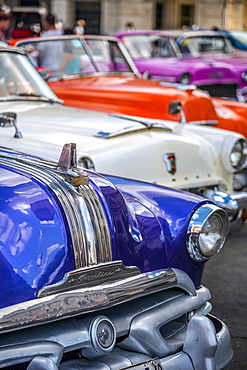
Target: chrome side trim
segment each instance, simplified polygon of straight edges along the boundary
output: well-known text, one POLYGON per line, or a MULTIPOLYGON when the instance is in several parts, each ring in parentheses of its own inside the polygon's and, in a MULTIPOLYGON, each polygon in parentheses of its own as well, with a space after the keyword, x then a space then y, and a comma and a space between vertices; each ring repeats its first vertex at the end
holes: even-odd
POLYGON ((47 161, 43 161, 36 158, 26 157, 22 154, 12 153, 12 154, 0 152, 0 164, 5 165, 9 165, 17 170, 27 172, 51 189, 58 199, 61 204, 70 229, 71 237, 75 260, 75 267, 78 268, 92 264, 103 262, 112 261, 110 235, 108 229, 107 219, 100 201, 93 189, 90 185, 76 185, 77 171, 76 167, 64 172, 56 168, 54 163, 47 161))
MULTIPOLYGON (((83 313, 94 312, 100 309, 106 308, 141 297, 146 295, 173 287, 180 287, 176 276, 176 272, 171 269, 160 270, 149 273, 136 274, 136 268, 133 276, 127 276, 126 278, 106 280, 102 279, 101 283, 92 286, 73 289, 67 292, 61 292, 44 297, 0 309, 0 332, 6 332, 17 329, 22 329, 28 327, 78 315, 83 313)), ((186 279, 183 283, 187 280, 187 291, 190 291, 190 295, 196 295, 195 288, 190 278, 184 273, 186 279)), ((88 270, 96 268, 89 267, 88 270)))
POLYGON ((111 113, 110 116, 116 117, 122 119, 128 120, 134 122, 144 125, 144 129, 137 126, 130 127, 126 126, 125 128, 115 131, 108 132, 102 131, 100 131, 93 136, 98 137, 108 139, 125 135, 134 134, 141 132, 146 132, 151 130, 153 131, 157 131, 172 132, 172 129, 171 129, 164 124, 165 123, 160 120, 156 120, 147 118, 131 116, 129 115, 111 113))
POLYGON ((174 83, 164 81, 160 81, 159 84, 162 86, 169 87, 173 87, 183 91, 191 91, 197 89, 197 86, 192 84, 183 84, 174 82, 174 83))
POLYGON ((200 125, 201 125, 204 126, 202 125, 209 126, 218 125, 218 121, 216 120, 203 120, 201 121, 190 121, 189 124, 200 125))

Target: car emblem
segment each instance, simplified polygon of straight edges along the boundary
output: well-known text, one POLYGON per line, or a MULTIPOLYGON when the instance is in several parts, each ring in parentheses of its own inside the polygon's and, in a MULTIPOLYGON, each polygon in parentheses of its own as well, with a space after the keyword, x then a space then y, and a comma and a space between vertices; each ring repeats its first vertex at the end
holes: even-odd
POLYGON ((93 322, 91 326, 90 332, 90 336, 92 341, 92 345, 95 352, 99 354, 104 354, 111 351, 114 347, 116 342, 116 330, 111 320, 104 316, 98 316, 93 322))
POLYGON ((217 78, 215 79, 219 78, 223 78, 224 76, 225 75, 221 72, 214 72, 216 73, 211 73, 209 77, 212 78, 217 78))
POLYGON ((166 154, 165 154, 163 158, 166 164, 167 170, 169 173, 174 174, 175 174, 176 170, 176 158, 174 153, 168 153, 166 154))

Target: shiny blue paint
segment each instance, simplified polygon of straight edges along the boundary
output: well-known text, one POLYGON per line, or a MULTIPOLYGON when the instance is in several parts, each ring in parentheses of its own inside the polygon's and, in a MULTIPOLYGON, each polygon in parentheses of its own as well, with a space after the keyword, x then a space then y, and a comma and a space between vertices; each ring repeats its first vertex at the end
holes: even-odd
POLYGON ((70 239, 63 215, 55 196, 40 182, 28 175, 13 169, 4 166, 0 168, 0 287, 0 307, 9 306, 27 300, 35 298, 37 291, 43 286, 57 282, 62 278, 65 272, 74 269, 74 263, 72 249, 70 243, 70 239))
MULTIPOLYGON (((65 273, 75 268, 69 230, 60 204, 54 194, 43 184, 28 174, 6 166, 0 167, 0 308, 35 298, 38 290, 46 285, 55 283, 62 279, 65 273)), ((134 265, 139 267, 142 272, 150 271, 161 268, 174 267, 181 269, 189 274, 197 287, 200 286, 204 263, 197 263, 189 257, 186 246, 187 228, 191 216, 198 207, 208 201, 203 198, 177 190, 142 182, 110 176, 102 176, 88 171, 90 183, 100 198, 106 214, 111 237, 113 260, 122 260, 126 266, 134 265)))
POLYGON ((94 184, 99 186, 104 197, 104 205, 110 219, 112 219, 111 234, 114 241, 113 246, 113 259, 122 259, 125 265, 137 265, 143 272, 166 267, 176 267, 188 273, 198 288, 201 284, 201 280, 204 264, 193 261, 189 256, 186 247, 187 229, 189 221, 194 211, 203 204, 212 202, 193 194, 156 185, 107 175, 103 175, 111 182, 107 183, 101 178, 94 176, 94 184), (112 186, 112 182, 120 190, 121 194, 112 186))

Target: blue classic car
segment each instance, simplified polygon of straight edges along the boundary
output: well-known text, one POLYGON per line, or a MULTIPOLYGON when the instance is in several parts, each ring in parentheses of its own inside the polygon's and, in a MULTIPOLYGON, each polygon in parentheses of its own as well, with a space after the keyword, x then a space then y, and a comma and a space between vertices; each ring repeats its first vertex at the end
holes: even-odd
POLYGON ((211 201, 192 194, 152 184, 115 177, 108 178, 77 166, 75 144, 65 144, 58 164, 4 148, 0 148, 0 305, 0 368, 8 369, 91 370, 130 369, 134 370, 199 369, 222 369, 228 364, 232 356, 229 331, 224 323, 210 314, 211 308, 209 290, 200 284, 205 262, 221 249, 228 231, 228 218, 225 212, 211 201))

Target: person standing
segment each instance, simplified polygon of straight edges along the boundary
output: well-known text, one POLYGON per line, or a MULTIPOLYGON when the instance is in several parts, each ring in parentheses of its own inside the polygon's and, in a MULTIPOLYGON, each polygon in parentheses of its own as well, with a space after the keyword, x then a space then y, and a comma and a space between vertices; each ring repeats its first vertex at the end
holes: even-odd
POLYGON ((44 24, 45 31, 41 33, 40 37, 45 36, 52 36, 61 35, 63 34, 63 30, 61 28, 57 28, 56 26, 56 22, 55 17, 52 13, 48 13, 45 19, 44 24))
POLYGON ((82 20, 77 20, 74 28, 73 29, 74 34, 81 35, 83 35, 85 32, 86 23, 85 20, 81 19, 82 20))
MULTIPOLYGON (((58 39, 57 41, 53 42, 45 41, 39 44, 38 50, 39 52, 39 66, 47 68, 53 72, 58 71, 61 63, 63 52, 63 41, 58 39)), ((53 36, 59 36, 63 34, 63 29, 57 29, 55 23, 56 21, 54 15, 50 13, 48 13, 45 19, 44 25, 45 31, 41 33, 40 37, 53 36)))
POLYGON ((8 29, 9 29, 11 20, 11 13, 4 10, 5 9, 0 8, 0 41, 5 41, 7 37, 6 37, 8 29))

